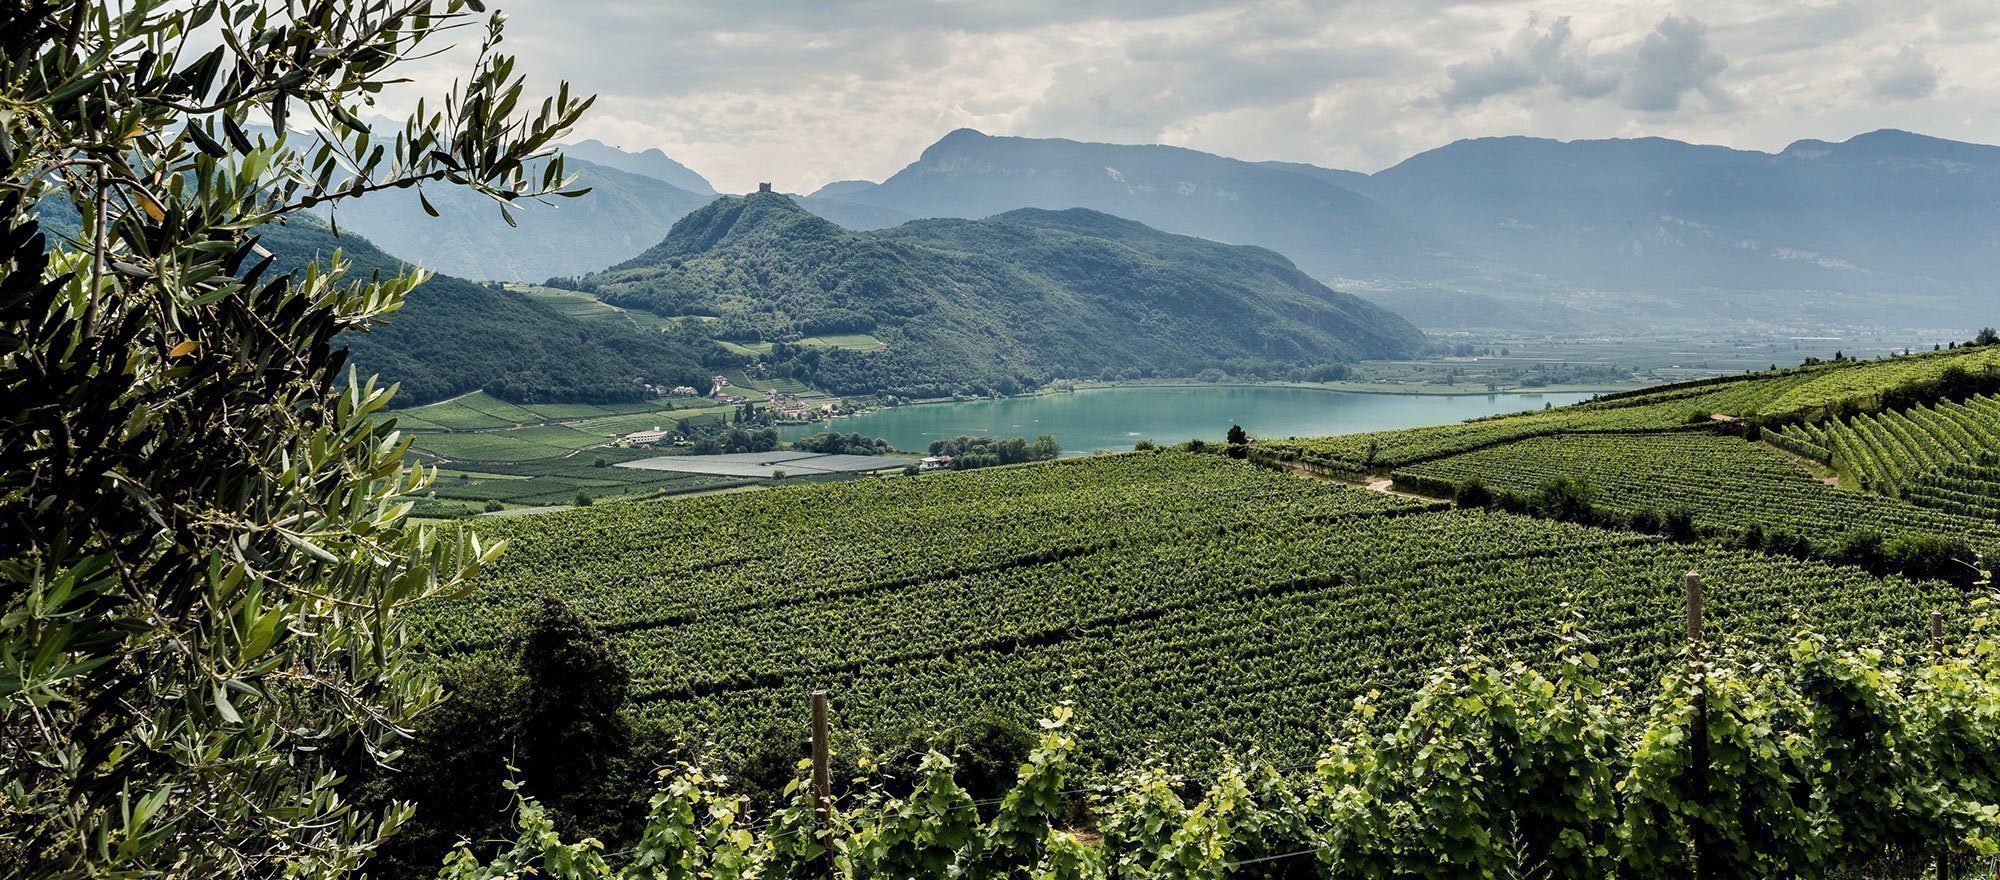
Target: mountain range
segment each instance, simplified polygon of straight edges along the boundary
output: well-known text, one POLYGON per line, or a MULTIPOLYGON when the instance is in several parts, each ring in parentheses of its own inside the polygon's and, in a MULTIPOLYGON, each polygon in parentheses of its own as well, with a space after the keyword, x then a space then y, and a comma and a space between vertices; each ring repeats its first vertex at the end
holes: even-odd
MULTIPOLYGON (((509 225, 491 199, 454 186, 429 187, 422 195, 440 215, 429 216, 414 189, 389 189, 343 202, 330 218, 339 228, 357 232, 403 258, 449 275, 480 281, 535 282, 596 271, 625 260, 659 242, 676 221, 716 198, 707 181, 655 149, 633 155, 592 140, 565 147, 565 169, 588 194, 574 199, 555 198, 513 210, 515 225, 509 225)), ((809 210, 853 228, 881 228, 913 219, 893 209, 832 198, 799 196, 798 201, 809 210)))
POLYGON ((608 303, 666 315, 706 319, 717 337, 742 343, 863 334, 879 343, 874 348, 777 346, 768 356, 779 368, 836 393, 886 392, 913 396, 1019 391, 1057 378, 1187 376, 1208 368, 1257 373, 1408 354, 1423 344, 1421 331, 1384 308, 1325 287, 1276 252, 1175 235, 1096 211, 1021 209, 980 220, 924 220, 874 232, 853 231, 813 214, 788 196, 772 193, 720 199, 679 221, 663 241, 631 261, 572 283, 608 303))
POLYGON ((1406 291, 1421 301, 1427 326, 1487 327, 1495 301, 1562 308, 1582 323, 1661 326, 1680 321, 1708 326, 1719 317, 1771 322, 1960 323, 1965 308, 1991 308, 1990 282, 2000 256, 2000 149, 1884 130, 1842 142, 1802 141, 1774 154, 1657 139, 1572 141, 1517 137, 1460 141, 1371 174, 1292 163, 1243 162, 1182 149, 989 136, 963 129, 945 137, 909 166, 879 184, 837 183, 839 198, 922 216, 983 216, 1017 207, 1090 207, 1170 230, 1277 249, 1326 282, 1353 289, 1394 307, 1406 291))
MULTIPOLYGON (((1772 154, 1654 138, 1569 141, 1514 137, 1465 140, 1422 153, 1374 174, 1285 162, 1246 162, 1180 148, 989 136, 964 129, 946 136, 884 182, 842 181, 793 199, 799 206, 857 232, 892 227, 916 218, 982 218, 1022 208, 1088 208, 1161 229, 1281 252, 1322 282, 1370 298, 1435 329, 1607 330, 1712 328, 1719 322, 1800 328, 1841 326, 1954 327, 1995 306, 1990 280, 2000 269, 2000 149, 1884 129, 1839 142, 1802 140, 1772 154)), ((411 193, 393 190, 343 208, 337 220, 421 264, 472 279, 527 280, 579 275, 630 259, 711 198, 709 182, 655 150, 631 154, 589 140, 570 149, 571 165, 592 196, 517 211, 521 229, 509 228, 491 205, 460 194, 433 198, 444 219, 425 217, 411 193)))

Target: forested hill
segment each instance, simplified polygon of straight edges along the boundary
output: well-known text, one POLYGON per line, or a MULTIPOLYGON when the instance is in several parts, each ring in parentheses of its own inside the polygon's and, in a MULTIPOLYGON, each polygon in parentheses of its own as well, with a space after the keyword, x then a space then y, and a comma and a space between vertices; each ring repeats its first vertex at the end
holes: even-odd
MULTIPOLYGON (((708 387, 710 372, 699 364, 699 354, 713 345, 705 340, 677 338, 610 323, 584 323, 506 289, 437 274, 410 294, 404 307, 367 333, 351 332, 337 339, 349 348, 358 371, 402 384, 398 404, 423 403, 479 389, 515 402, 605 402, 636 399, 646 394, 640 383, 708 387)), ((352 264, 351 276, 403 272, 403 263, 353 233, 336 237, 331 229, 309 218, 298 218, 260 230, 262 244, 276 256, 279 268, 295 269, 340 250, 352 264)))
POLYGON ((920 221, 878 233, 856 233, 814 216, 783 195, 722 198, 678 222, 665 240, 636 259, 576 282, 611 303, 670 315, 711 315, 722 339, 784 342, 814 335, 870 334, 887 345, 875 351, 815 349, 798 353, 793 362, 801 377, 836 392, 884 391, 920 395, 966 391, 1014 391, 1064 377, 1191 375, 1209 367, 1236 368, 1254 364, 1303 366, 1402 355, 1421 343, 1421 332, 1397 315, 1317 283, 1276 253, 1169 234, 1092 211, 1018 211, 988 219, 920 221))

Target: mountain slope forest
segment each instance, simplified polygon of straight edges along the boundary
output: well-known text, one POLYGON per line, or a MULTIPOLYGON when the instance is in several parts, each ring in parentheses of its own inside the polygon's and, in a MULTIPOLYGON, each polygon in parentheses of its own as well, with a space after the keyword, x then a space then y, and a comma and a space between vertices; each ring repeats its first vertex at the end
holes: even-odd
MULTIPOLYGON (((422 403, 480 390, 513 402, 615 402, 649 397, 644 384, 709 388, 711 371, 700 363, 703 357, 728 357, 705 338, 648 331, 607 322, 585 322, 496 286, 438 273, 411 293, 402 309, 377 326, 340 337, 360 375, 378 374, 383 381, 401 384, 398 405, 422 403)), ((353 233, 336 236, 332 229, 310 218, 293 218, 289 223, 261 228, 260 240, 280 270, 295 271, 340 251, 351 264, 350 277, 393 276, 406 270, 406 265, 353 233)))
POLYGON ((722 340, 779 342, 820 334, 872 334, 887 345, 877 351, 773 349, 778 367, 834 393, 886 392, 922 396, 969 391, 1011 393, 1061 377, 1187 376, 1212 366, 1250 374, 1407 353, 1421 344, 1421 333, 1402 319, 1363 300, 1327 289, 1274 253, 1167 234, 1092 211, 1019 211, 982 221, 943 220, 913 223, 876 233, 857 233, 810 214, 787 196, 762 194, 721 199, 679 222, 664 241, 632 261, 569 283, 613 304, 673 316, 705 316, 722 340))

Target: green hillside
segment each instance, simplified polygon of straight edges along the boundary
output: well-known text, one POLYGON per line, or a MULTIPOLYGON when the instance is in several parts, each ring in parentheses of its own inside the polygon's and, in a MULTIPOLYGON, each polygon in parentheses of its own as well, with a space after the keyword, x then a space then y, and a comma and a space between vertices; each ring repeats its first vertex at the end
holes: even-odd
POLYGON ((781 194, 719 199, 681 221, 664 241, 632 261, 572 283, 608 302, 667 315, 707 315, 720 338, 737 342, 793 342, 818 335, 869 334, 886 344, 881 350, 778 348, 773 358, 797 377, 838 393, 890 392, 921 397, 966 391, 1008 393, 1064 377, 1187 376, 1212 366, 1247 373, 1409 353, 1421 343, 1420 331, 1378 306, 1326 289, 1274 253, 1167 234, 1091 211, 1019 211, 982 221, 922 221, 875 234, 852 232, 812 215, 781 194))
MULTIPOLYGON (((1025 722, 1058 700, 1072 702, 1092 733, 1084 749, 1109 766, 1161 750, 1183 756, 1256 746, 1281 767, 1309 761, 1358 700, 1398 708, 1462 648, 1544 662, 1579 635, 1592 640, 1606 674, 1644 692, 1680 644, 1682 574, 1699 570, 1709 580, 1711 630, 1727 643, 1780 644, 1803 627, 1854 642, 1920 645, 1932 610, 1958 628, 1974 613, 1976 552, 2000 549, 2000 521, 1829 484, 1826 470, 1760 440, 1794 425, 1877 419, 1905 404, 1933 409, 1998 357, 1990 346, 1866 363, 1842 363, 1664 388, 1584 405, 1437 428, 1313 440, 1253 440, 1239 461, 1211 445, 957 474, 884 478, 684 501, 622 505, 477 526, 513 548, 469 598, 425 612, 433 642, 476 653, 495 645, 512 610, 551 590, 605 629, 630 662, 638 710, 734 757, 754 751, 767 727, 793 717, 809 689, 832 690, 846 728, 865 738, 909 726, 950 725, 989 711, 1025 722), (1411 498, 1354 486, 1388 476, 1411 498)), ((1977 401, 1965 408, 1986 432, 2000 432, 2000 412, 1977 401)))
MULTIPOLYGON (((515 402, 607 402, 640 400, 647 395, 641 383, 708 388, 710 372, 699 361, 713 346, 704 339, 675 337, 606 322, 583 322, 517 293, 446 275, 435 275, 410 295, 404 308, 369 332, 343 335, 358 371, 402 384, 399 404, 424 403, 480 389, 515 402)), ((341 250, 356 277, 404 272, 404 264, 352 233, 336 237, 331 229, 309 218, 261 229, 261 243, 275 255, 278 267, 292 270, 341 250)))

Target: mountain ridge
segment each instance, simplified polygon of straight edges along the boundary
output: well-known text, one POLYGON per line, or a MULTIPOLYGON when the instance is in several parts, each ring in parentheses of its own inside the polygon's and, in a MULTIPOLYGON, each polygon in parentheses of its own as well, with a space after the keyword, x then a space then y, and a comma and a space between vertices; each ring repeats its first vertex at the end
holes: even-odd
POLYGON ((1968 311, 1998 306, 1988 281, 2000 268, 2000 148, 1883 128, 1836 142, 1801 139, 1774 153, 1653 137, 1562 140, 1517 135, 1465 139, 1421 152, 1372 174, 1287 162, 1244 163, 1179 147, 1096 144, 1073 140, 995 137, 959 128, 923 150, 918 159, 877 185, 850 181, 829 185, 845 199, 892 206, 914 216, 989 216, 1019 207, 1086 207, 1137 219, 1161 229, 1276 249, 1322 280, 1394 305, 1401 290, 1423 301, 1429 327, 1487 327, 1520 324, 1521 308, 1546 307, 1578 316, 1576 327, 1649 323, 1707 328, 1719 320, 1794 327, 1892 323, 1905 327, 1954 327, 1968 311), (1512 318, 1495 322, 1493 302, 1512 318))
POLYGON ((1133 219, 1163 231, 1197 236, 1224 243, 1263 246, 1283 253, 1323 281, 1370 276, 1434 279, 1471 271, 1471 264, 1452 252, 1450 246, 1404 224, 1367 196, 1315 177, 1175 146, 1102 144, 1071 140, 989 136, 971 129, 957 129, 924 150, 919 159, 873 188, 842 185, 843 199, 894 208, 917 217, 957 217, 976 219, 1018 208, 1086 208, 1133 219))
POLYGON ((852 231, 812 214, 790 197, 774 193, 721 198, 681 220, 661 243, 613 269, 577 280, 578 286, 613 304, 674 316, 704 317, 724 339, 781 343, 771 354, 799 377, 840 394, 886 392, 915 396, 1019 391, 1056 379, 1114 375, 1185 375, 1227 363, 1243 367, 1255 361, 1292 368, 1408 353, 1421 344, 1421 332, 1386 309, 1326 288, 1276 253, 1161 232, 1129 220, 1086 211, 1020 212, 978 221, 959 218, 916 221, 878 232, 852 231), (785 340, 828 334, 871 334, 885 346, 878 351, 791 350, 785 340))
POLYGON ((573 158, 656 179, 695 194, 713 196, 717 192, 709 180, 655 147, 635 153, 608 145, 596 139, 587 139, 576 143, 563 145, 561 149, 566 158, 573 158))

